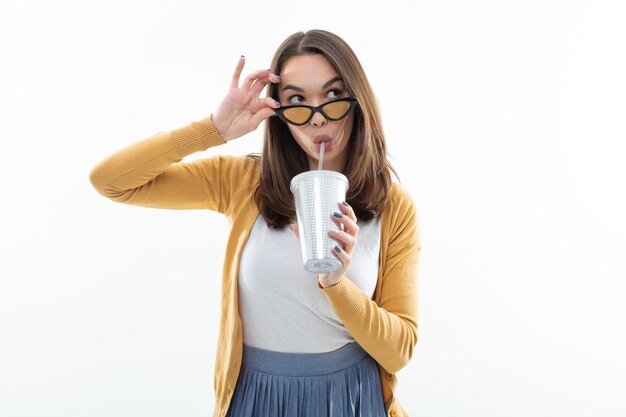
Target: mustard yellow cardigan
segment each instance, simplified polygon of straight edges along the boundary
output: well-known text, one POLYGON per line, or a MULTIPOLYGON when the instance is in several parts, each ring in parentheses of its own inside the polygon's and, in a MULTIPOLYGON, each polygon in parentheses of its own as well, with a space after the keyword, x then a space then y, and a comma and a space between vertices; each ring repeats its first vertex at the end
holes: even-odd
MULTIPOLYGON (((148 207, 171 209, 209 209, 225 214, 231 226, 224 259, 221 293, 221 317, 214 380, 216 400, 213 417, 223 417, 227 412, 239 374, 242 355, 242 322, 238 312, 237 280, 241 254, 253 224, 260 212, 251 196, 260 179, 259 163, 249 157, 219 156, 181 163, 184 156, 225 143, 214 127, 211 116, 170 132, 161 132, 119 150, 96 165, 90 175, 91 182, 97 191, 108 198, 118 202, 148 207)), ((418 264, 421 248, 418 217, 412 199, 399 185, 394 183, 390 200, 381 215, 380 262, 376 288, 372 299, 353 283, 348 276, 334 286, 323 288, 318 285, 351 335, 378 362, 387 414, 392 417, 407 416, 394 394, 397 383, 395 373, 409 362, 417 341, 418 303, 418 264)))

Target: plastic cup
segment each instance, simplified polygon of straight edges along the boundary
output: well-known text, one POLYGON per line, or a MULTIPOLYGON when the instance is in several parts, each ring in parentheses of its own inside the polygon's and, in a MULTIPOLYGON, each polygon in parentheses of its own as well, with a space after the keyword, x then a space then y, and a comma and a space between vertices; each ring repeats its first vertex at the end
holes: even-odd
POLYGON ((327 170, 313 170, 299 174, 291 180, 290 189, 294 196, 302 256, 305 270, 316 274, 333 272, 341 267, 341 261, 332 253, 332 249, 338 243, 327 234, 330 229, 339 230, 337 224, 331 219, 332 213, 339 210, 338 204, 344 201, 349 184, 347 178, 339 172, 327 170))

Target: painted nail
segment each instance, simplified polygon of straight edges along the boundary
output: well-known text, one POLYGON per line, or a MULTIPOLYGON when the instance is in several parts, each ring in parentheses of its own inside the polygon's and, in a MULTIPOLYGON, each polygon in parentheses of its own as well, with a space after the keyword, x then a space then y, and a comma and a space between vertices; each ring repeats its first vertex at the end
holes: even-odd
POLYGON ((281 103, 275 100, 274 103, 275 101, 276 106, 281 106, 281 103))
POLYGON ((337 252, 341 252, 342 250, 340 246, 338 244, 337 246, 336 244, 335 249, 337 252))
POLYGON ((342 204, 347 207, 351 207, 349 205, 346 201, 343 201, 342 204))
POLYGON ((338 218, 342 218, 343 216, 343 214, 338 212, 334 212, 333 215, 338 218))

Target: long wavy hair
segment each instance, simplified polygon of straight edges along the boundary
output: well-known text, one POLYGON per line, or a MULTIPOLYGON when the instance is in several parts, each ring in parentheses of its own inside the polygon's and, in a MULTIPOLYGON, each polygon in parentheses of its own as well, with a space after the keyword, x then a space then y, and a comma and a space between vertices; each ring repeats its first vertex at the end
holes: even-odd
MULTIPOLYGON (((391 174, 400 179, 387 159, 387 148, 377 104, 372 90, 363 69, 354 52, 345 41, 333 33, 322 30, 312 30, 305 32, 297 32, 287 38, 276 51, 270 69, 279 76, 286 61, 293 56, 312 54, 322 54, 342 77, 348 90, 358 101, 354 114, 353 128, 347 148, 348 156, 344 173, 350 182, 346 198, 360 221, 367 221, 380 215, 389 197, 392 180, 391 174)), ((262 155, 248 155, 260 159, 261 171, 260 183, 254 193, 254 199, 269 228, 280 229, 296 220, 294 199, 290 189, 290 181, 294 176, 310 169, 307 156, 294 139, 288 127, 276 117, 266 119, 262 155)), ((278 85, 271 82, 268 86, 268 95, 278 101, 278 85)))

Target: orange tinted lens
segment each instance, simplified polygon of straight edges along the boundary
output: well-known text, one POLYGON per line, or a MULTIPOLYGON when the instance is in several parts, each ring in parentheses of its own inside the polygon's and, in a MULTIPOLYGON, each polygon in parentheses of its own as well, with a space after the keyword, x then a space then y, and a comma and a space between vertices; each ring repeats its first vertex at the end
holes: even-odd
POLYGON ((324 112, 332 119, 338 119, 342 117, 347 113, 350 108, 350 102, 346 101, 337 101, 339 102, 334 102, 326 104, 323 108, 324 112))
POLYGON ((294 108, 289 108, 283 112, 284 117, 293 122, 300 124, 305 122, 309 118, 311 111, 310 109, 301 107, 296 107, 294 108))

